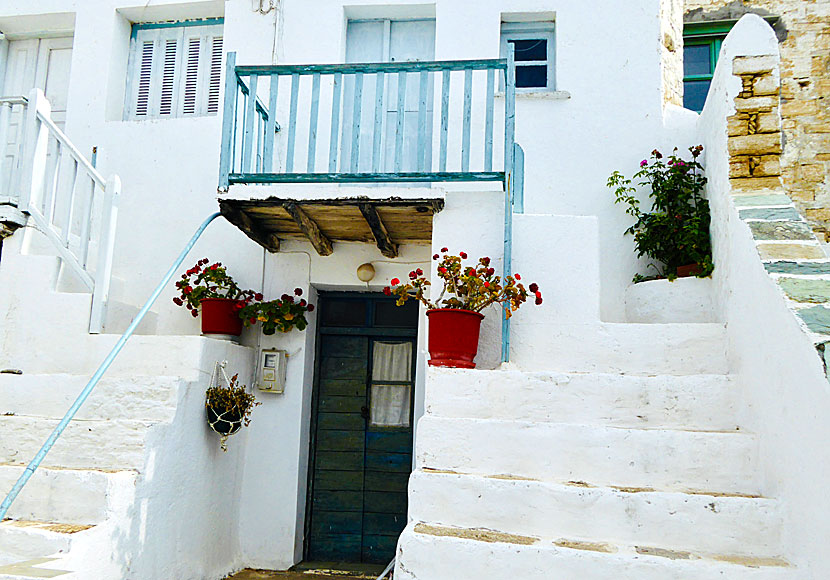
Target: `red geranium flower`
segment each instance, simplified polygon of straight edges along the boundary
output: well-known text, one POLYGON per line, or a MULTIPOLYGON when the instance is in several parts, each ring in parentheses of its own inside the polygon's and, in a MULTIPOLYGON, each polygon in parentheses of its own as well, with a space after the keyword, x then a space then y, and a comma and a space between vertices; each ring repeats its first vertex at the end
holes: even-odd
POLYGON ((459 255, 462 259, 467 259, 468 256, 467 253, 462 251, 459 255))
POLYGON ((308 311, 310 312, 314 311, 315 307, 313 304, 309 304, 307 308, 308 311))
POLYGON ((263 299, 263 294, 261 293, 257 293, 254 295, 254 299, 258 301, 264 300, 263 299))
POLYGON ((531 292, 536 293, 538 290, 538 285, 534 282, 535 283, 531 283, 528 288, 531 292))
POLYGON ((391 295, 391 288, 387 286, 383 289, 383 293, 388 296, 391 295))
POLYGON ((520 274, 516 273, 514 276, 515 279, 517 280, 521 280, 521 278, 520 274))
POLYGON ((434 254, 433 257, 434 260, 437 260, 439 258, 439 254, 434 254))
POLYGON ((394 278, 389 282, 393 285, 397 285, 400 284, 400 280, 398 278, 394 278))
POLYGON ((443 247, 441 250, 441 252, 445 253, 448 252, 448 248, 447 247, 443 247))
POLYGON ((301 296, 303 293, 303 292, 301 288, 297 288, 294 290, 294 294, 297 296, 301 296))

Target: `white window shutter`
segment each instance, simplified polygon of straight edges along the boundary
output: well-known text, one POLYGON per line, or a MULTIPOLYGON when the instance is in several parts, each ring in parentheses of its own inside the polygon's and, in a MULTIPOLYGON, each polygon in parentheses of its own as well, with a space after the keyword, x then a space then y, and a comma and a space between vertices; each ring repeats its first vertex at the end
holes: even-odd
POLYGON ((201 57, 202 38, 198 36, 186 37, 186 51, 185 64, 182 114, 185 115, 191 115, 197 113, 197 90, 199 86, 199 72, 201 57))
POLYGON ((137 67, 136 83, 137 87, 135 100, 134 113, 135 117, 146 117, 149 112, 150 105, 153 56, 155 44, 151 39, 140 42, 137 67))
POLYGON ((212 114, 218 113, 221 87, 222 56, 223 52, 222 25, 178 26, 142 29, 138 31, 132 46, 127 111, 127 117, 135 119, 163 118, 212 114))
POLYGON ((223 36, 214 36, 211 45, 211 53, 208 88, 207 110, 207 114, 218 114, 221 89, 221 78, 223 50, 223 36))

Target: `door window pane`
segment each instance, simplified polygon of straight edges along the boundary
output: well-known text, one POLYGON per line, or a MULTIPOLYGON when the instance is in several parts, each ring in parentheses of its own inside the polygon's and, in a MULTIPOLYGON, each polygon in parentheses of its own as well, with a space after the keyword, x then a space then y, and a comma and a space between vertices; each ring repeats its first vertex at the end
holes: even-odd
POLYGON ((412 342, 378 342, 374 342, 372 377, 372 382, 397 381, 411 381, 412 347, 412 342))
POLYGON ((366 302, 357 300, 327 300, 323 303, 322 312, 322 326, 365 326, 366 322, 366 302))
POLYGON ((410 423, 411 385, 395 385, 373 384, 371 388, 371 396, 370 419, 371 426, 384 427, 408 427, 410 423))
POLYGON ((390 327, 417 328, 418 324, 418 303, 414 300, 410 300, 401 306, 397 306, 395 301, 379 301, 375 303, 375 316, 374 325, 381 327, 390 327))

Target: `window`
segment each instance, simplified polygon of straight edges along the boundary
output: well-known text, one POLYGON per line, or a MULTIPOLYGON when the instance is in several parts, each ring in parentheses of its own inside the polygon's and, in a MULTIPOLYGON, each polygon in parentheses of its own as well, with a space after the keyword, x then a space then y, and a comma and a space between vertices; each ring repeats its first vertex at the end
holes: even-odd
POLYGON ((175 23, 141 24, 133 25, 128 77, 126 113, 125 118, 134 120, 143 119, 211 115, 218 113, 221 88, 221 77, 223 46, 223 28, 221 19, 175 23))
POLYGON ((707 23, 687 24, 684 28, 684 107, 698 112, 702 111, 714 73, 722 42, 734 23, 729 21, 720 23, 707 23))
POLYGON ((522 90, 540 90, 551 91, 555 90, 554 67, 555 60, 554 41, 554 22, 503 22, 501 28, 501 46, 500 53, 503 59, 507 56, 509 44, 515 46, 515 70, 516 88, 522 90))

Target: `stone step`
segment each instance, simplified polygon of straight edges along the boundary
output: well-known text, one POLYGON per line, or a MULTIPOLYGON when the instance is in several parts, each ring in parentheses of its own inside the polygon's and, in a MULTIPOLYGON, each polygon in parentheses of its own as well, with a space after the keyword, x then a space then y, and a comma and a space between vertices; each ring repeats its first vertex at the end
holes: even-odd
MULTIPOLYGON (((186 380, 199 380, 212 372, 215 361, 252 356, 253 349, 235 344, 229 341, 199 336, 132 336, 107 372, 107 377, 145 375, 176 376, 186 380)), ((56 373, 91 376, 121 336, 107 334, 93 335, 76 333, 55 338, 56 343, 64 342, 63 346, 50 343, 49 353, 43 353, 42 342, 43 336, 47 329, 40 328, 41 347, 34 349, 15 349, 9 367, 22 370, 26 374, 49 374, 56 373)))
POLYGON ((714 299, 715 288, 713 278, 705 278, 687 277, 670 281, 666 279, 648 281, 630 285, 625 293, 626 321, 634 323, 704 323, 717 321, 714 299))
POLYGON ((6 520, 0 523, 0 566, 4 566, 29 559, 47 557, 53 554, 68 552, 72 543, 78 536, 90 531, 91 526, 65 524, 60 523, 18 520, 6 520))
POLYGON ((720 323, 634 324, 624 323, 570 324, 545 324, 528 321, 514 324, 511 331, 511 360, 517 368, 525 371, 552 370, 567 372, 594 372, 660 375, 726 374, 729 370, 725 326, 720 323))
POLYGON ((788 580, 797 578, 797 572, 780 558, 752 558, 729 555, 703 555, 669 550, 653 546, 626 546, 560 539, 556 543, 525 536, 511 535, 484 530, 430 526, 411 521, 399 539, 395 580, 456 580, 460 578, 474 578, 478 580, 502 580, 513 578, 540 580, 693 580, 710 580, 717 578, 732 580, 788 580))
MULTIPOLYGON (((131 496, 134 490, 136 477, 136 471, 109 471, 85 469, 61 469, 40 467, 32 476, 11 507, 8 516, 18 520, 57 521, 69 524, 99 524, 105 520, 109 511, 109 503, 125 495, 131 496)), ((0 464, 0 490, 4 493, 10 490, 25 469, 25 465, 0 464)))
POLYGON ((433 416, 445 417, 601 424, 625 427, 653 427, 704 430, 736 430, 739 403, 739 392, 734 380, 729 375, 647 376, 589 373, 525 372, 502 370, 471 370, 428 367, 426 386, 426 411, 433 416))
MULTIPOLYGON (((76 415, 76 419, 125 419, 170 422, 175 415, 178 391, 186 383, 177 377, 151 376, 109 377, 105 375, 76 415)), ((0 415, 11 414, 18 416, 35 416, 61 419, 89 380, 88 376, 61 374, 0 374, 0 415)))
POLYGON ((415 521, 466 528, 483 528, 536 537, 553 541, 564 537, 618 544, 658 545, 668 549, 707 553, 724 553, 750 556, 776 554, 780 547, 781 520, 776 502, 770 499, 638 490, 630 490, 478 476, 417 470, 412 475, 409 485, 409 517, 415 521))
POLYGON ((471 419, 450 419, 426 415, 418 422, 416 440, 416 467, 488 475, 509 475, 549 481, 588 481, 596 485, 612 485, 653 488, 669 491, 703 490, 711 492, 759 494, 760 488, 757 460, 758 444, 755 436, 739 432, 707 432, 655 429, 640 429, 570 424, 471 419))
MULTIPOLYGON (((144 441, 152 423, 144 421, 121 420, 73 420, 68 426, 44 460, 44 466, 53 466, 69 468, 128 469, 142 469, 144 465, 144 441)), ((13 464, 28 463, 43 444, 59 421, 55 419, 32 417, 0 416, 0 462, 13 464)))

